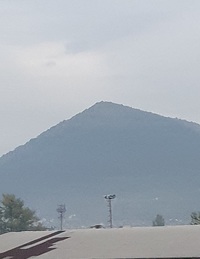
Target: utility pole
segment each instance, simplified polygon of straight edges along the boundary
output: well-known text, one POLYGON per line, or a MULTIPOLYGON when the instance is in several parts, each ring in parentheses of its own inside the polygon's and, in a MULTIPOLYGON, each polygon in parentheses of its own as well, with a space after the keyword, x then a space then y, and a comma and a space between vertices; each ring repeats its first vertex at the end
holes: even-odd
POLYGON ((63 228, 63 220, 64 214, 66 211, 65 205, 59 205, 57 209, 58 214, 59 213, 60 225, 60 229, 62 232, 63 228))
POLYGON ((112 218, 112 206, 111 202, 116 196, 114 193, 113 195, 111 194, 109 195, 105 195, 104 197, 107 201, 108 202, 109 216, 109 221, 108 221, 111 229, 113 227, 112 218))

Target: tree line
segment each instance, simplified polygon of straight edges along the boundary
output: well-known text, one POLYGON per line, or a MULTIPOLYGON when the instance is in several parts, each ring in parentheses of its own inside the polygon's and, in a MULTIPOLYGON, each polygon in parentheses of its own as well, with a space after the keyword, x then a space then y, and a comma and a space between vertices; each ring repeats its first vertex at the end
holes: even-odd
MULTIPOLYGON (((4 194, 2 195, 2 199, 0 202, 0 234, 6 233, 9 232, 32 231, 37 231, 46 230, 45 226, 43 226, 39 219, 36 215, 35 211, 25 206, 24 201, 19 198, 18 198, 13 194, 4 194)), ((190 224, 193 225, 200 225, 200 212, 192 212, 191 215, 191 220, 190 224)), ((158 213, 152 223, 153 226, 163 226, 165 225, 165 221, 163 216, 159 214, 158 213)))
MULTIPOLYGON (((158 213, 152 223, 152 226, 164 226, 165 224, 165 220, 163 216, 159 214, 158 213)), ((200 225, 200 212, 192 212, 191 215, 191 220, 190 224, 193 225, 200 225)))
POLYGON ((39 220, 39 219, 36 215, 35 211, 32 210, 24 205, 24 201, 19 198, 16 198, 14 194, 2 194, 2 199, 0 203, 0 234, 11 232, 28 231, 45 230, 45 228, 39 220))

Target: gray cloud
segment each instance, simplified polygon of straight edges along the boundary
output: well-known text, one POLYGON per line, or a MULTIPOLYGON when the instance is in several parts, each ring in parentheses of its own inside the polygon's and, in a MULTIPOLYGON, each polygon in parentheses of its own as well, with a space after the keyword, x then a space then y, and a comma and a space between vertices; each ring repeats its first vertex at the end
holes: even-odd
POLYGON ((56 1, 51 0, 19 1, 11 0, 7 1, 0 1, 0 31, 1 35, 0 44, 0 107, 2 142, 0 149, 0 154, 4 153, 35 136, 42 131, 64 119, 68 118, 98 101, 103 99, 120 103, 166 115, 200 122, 200 117, 197 112, 200 108, 199 100, 200 90, 198 83, 200 78, 198 68, 200 56, 199 46, 200 36, 199 30, 200 22, 199 10, 200 4, 199 0, 176 0, 172 1, 164 0, 95 0, 75 1, 61 0, 56 1))

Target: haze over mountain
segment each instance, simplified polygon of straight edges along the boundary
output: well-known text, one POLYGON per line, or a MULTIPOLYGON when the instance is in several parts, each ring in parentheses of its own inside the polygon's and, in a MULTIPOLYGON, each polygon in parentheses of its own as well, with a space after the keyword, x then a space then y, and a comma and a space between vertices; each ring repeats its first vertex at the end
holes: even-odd
POLYGON ((199 210, 200 178, 200 125, 182 120, 163 117, 155 114, 108 102, 100 102, 68 120, 64 121, 44 132, 36 138, 8 153, 0 158, 0 187, 1 193, 13 193, 17 195, 38 212, 39 216, 49 219, 57 217, 56 206, 65 202, 67 209, 65 226, 87 226, 99 223, 107 224, 107 210, 104 195, 114 193, 117 197, 113 202, 113 209, 114 225, 130 224, 135 225, 151 225, 153 218, 157 213, 162 214, 168 223, 189 223, 191 212, 199 210))

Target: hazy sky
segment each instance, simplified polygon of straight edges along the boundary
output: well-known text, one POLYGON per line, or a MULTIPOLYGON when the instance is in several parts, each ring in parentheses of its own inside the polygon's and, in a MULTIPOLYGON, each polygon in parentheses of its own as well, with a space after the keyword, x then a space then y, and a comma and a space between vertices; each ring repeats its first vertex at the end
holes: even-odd
POLYGON ((45 130, 61 121, 70 117, 99 101, 106 100, 157 113, 162 115, 181 118, 200 123, 200 25, 200 0, 194 0, 33 0, 0 0, 0 102, 1 136, 0 155, 9 151, 45 130))

